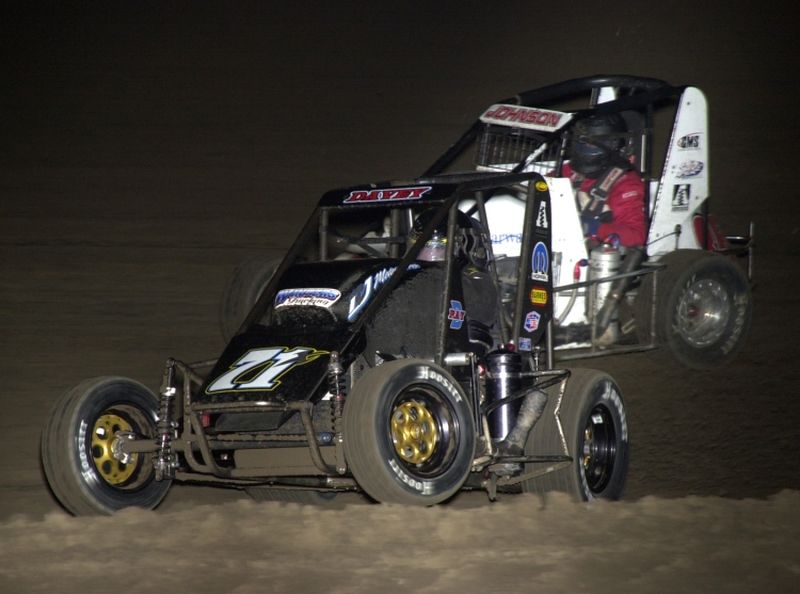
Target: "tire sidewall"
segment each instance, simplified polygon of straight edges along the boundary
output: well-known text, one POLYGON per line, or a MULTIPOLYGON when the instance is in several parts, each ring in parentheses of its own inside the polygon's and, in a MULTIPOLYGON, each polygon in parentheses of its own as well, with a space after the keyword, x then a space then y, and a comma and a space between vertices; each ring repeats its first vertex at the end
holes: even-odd
POLYGON ((72 472, 84 498, 100 511, 110 513, 126 507, 141 507, 149 509, 155 507, 163 498, 170 485, 169 480, 155 481, 150 458, 140 453, 139 467, 136 472, 137 484, 134 488, 120 489, 108 484, 100 475, 92 459, 91 446, 91 433, 95 422, 103 412, 121 407, 132 407, 137 409, 138 415, 147 420, 150 436, 155 437, 157 399, 146 387, 134 381, 121 378, 107 378, 98 383, 77 400, 68 418, 69 425, 65 433, 68 439, 68 459, 72 472))

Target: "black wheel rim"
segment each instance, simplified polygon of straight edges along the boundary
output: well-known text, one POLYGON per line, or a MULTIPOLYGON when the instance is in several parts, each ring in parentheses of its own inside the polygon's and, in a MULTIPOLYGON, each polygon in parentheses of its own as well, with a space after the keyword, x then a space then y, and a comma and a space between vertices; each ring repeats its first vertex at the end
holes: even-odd
POLYGON ((392 442, 392 449, 397 460, 408 473, 419 478, 433 478, 445 472, 452 463, 456 453, 459 431, 458 421, 447 399, 443 394, 429 386, 415 385, 403 390, 392 402, 388 423, 388 434, 392 442))
POLYGON ((613 473, 617 452, 617 437, 613 417, 609 408, 601 403, 594 407, 589 415, 584 429, 583 438, 582 456, 581 460, 584 474, 588 488, 594 494, 601 493, 607 486, 613 473))

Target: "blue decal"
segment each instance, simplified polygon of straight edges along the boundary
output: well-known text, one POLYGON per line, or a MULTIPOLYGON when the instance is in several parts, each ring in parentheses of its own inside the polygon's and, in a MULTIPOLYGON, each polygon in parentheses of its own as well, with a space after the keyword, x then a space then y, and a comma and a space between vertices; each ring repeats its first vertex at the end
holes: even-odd
POLYGON ((276 295, 274 303, 275 308, 290 306, 312 306, 316 307, 329 308, 341 297, 341 293, 337 290, 324 288, 295 288, 280 290, 276 295))
POLYGON ((532 345, 531 340, 530 338, 526 338, 520 337, 519 340, 519 350, 522 351, 531 351, 532 349, 532 345))
POLYGON ((533 250, 531 264, 531 279, 546 282, 550 279, 548 275, 549 269, 549 254, 546 245, 542 242, 537 242, 533 250))
POLYGON ((534 311, 531 311, 526 315, 524 324, 524 328, 526 332, 532 333, 538 329, 541 317, 539 313, 534 311))
POLYGON ((461 329, 466 313, 460 301, 454 300, 450 300, 450 308, 448 312, 448 320, 451 320, 450 327, 452 329, 457 330, 461 329))

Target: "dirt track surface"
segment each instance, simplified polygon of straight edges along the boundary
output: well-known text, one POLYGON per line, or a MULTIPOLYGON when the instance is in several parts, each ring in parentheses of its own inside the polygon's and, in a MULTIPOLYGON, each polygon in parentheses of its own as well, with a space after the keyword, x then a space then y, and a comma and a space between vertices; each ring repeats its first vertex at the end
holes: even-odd
POLYGON ((4 338, 0 370, 5 383, 0 438, 0 592, 82 591, 113 574, 115 586, 201 592, 399 591, 445 592, 511 589, 554 592, 789 591, 799 575, 800 471, 796 457, 798 406, 796 255, 800 246, 796 170, 798 45, 788 15, 762 11, 702 9, 691 2, 590 8, 574 15, 528 3, 409 3, 388 10, 331 4, 327 9, 300 2, 274 11, 255 3, 234 8, 149 10, 137 4, 80 16, 10 10, 2 19, 3 84, 0 144, 0 329, 4 338), (83 378, 111 374, 133 377, 156 389, 165 357, 193 360, 215 357, 223 346, 217 326, 218 297, 234 265, 251 254, 284 251, 323 190, 364 181, 414 176, 422 171, 490 102, 528 88, 594 73, 634 73, 702 87, 711 103, 711 184, 714 209, 727 232, 742 232, 752 219, 757 225, 755 316, 748 347, 732 366, 705 372, 687 372, 657 353, 597 360, 587 364, 610 371, 626 395, 633 446, 626 500, 589 507, 555 499, 507 498, 491 507, 477 494, 425 511, 363 504, 353 498, 343 509, 324 512, 292 505, 254 504, 237 491, 177 486, 157 512, 128 511, 111 518, 71 518, 61 511, 45 487, 38 464, 39 434, 55 398, 83 378))

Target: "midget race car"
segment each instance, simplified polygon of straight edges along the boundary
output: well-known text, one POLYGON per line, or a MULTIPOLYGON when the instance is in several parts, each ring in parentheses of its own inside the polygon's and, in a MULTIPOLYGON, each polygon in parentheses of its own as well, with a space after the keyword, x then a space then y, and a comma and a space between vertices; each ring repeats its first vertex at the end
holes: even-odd
POLYGON ((217 359, 195 363, 167 359, 158 396, 138 381, 120 377, 93 377, 68 390, 57 402, 42 435, 42 463, 51 491, 73 515, 107 513, 131 506, 155 508, 175 480, 242 488, 258 499, 321 504, 351 490, 380 502, 420 505, 439 504, 465 489, 484 489, 492 500, 500 493, 566 491, 581 501, 622 496, 628 468, 629 432, 623 396, 617 383, 604 371, 562 365, 567 361, 662 347, 690 367, 726 363, 742 345, 751 319, 752 234, 734 237, 720 234, 708 210, 708 135, 704 97, 699 89, 633 76, 593 76, 535 89, 491 106, 422 176, 412 180, 374 183, 329 191, 321 198, 293 246, 282 260, 253 259, 237 269, 224 295, 221 322, 228 344, 217 359), (595 113, 618 113, 626 119, 624 154, 643 176, 647 189, 648 241, 641 250, 625 250, 612 239, 596 246, 585 240, 571 182, 561 175, 574 125, 595 113), (661 177, 651 173, 661 112, 669 114, 661 177), (469 147, 475 147, 472 170, 450 171, 469 147))

